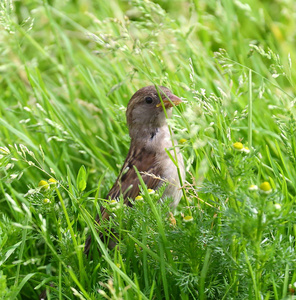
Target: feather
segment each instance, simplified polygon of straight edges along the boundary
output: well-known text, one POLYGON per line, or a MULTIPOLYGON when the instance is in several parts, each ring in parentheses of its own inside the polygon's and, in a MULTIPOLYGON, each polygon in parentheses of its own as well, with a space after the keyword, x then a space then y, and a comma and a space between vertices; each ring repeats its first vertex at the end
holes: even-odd
MULTIPOLYGON (((147 187, 147 188, 156 190, 162 183, 161 177, 158 175, 161 175, 162 171, 160 168, 161 164, 157 163, 156 154, 157 153, 149 152, 144 148, 139 148, 131 147, 118 177, 115 183, 109 192, 106 198, 111 200, 117 199, 122 195, 124 199, 124 204, 129 206, 130 204, 129 198, 133 199, 139 195, 140 189, 139 187, 140 183, 139 179, 135 171, 134 166, 136 167, 139 172, 143 174, 142 178, 147 187)), ((103 207, 101 207, 101 212, 97 216, 95 221, 99 224, 105 220, 109 220, 109 214, 107 210, 103 207)), ((91 235, 86 240, 84 251, 87 255, 90 249, 91 239, 91 235)), ((100 233, 100 238, 104 240, 103 234, 104 233, 100 233)))

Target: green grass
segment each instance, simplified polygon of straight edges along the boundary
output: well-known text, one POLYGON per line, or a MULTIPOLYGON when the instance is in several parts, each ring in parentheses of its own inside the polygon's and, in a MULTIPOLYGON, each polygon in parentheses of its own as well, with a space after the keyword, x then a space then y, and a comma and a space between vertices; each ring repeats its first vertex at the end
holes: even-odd
POLYGON ((3 0, 0 4, 0 276, 0 299, 38 299, 38 295, 47 288, 49 299, 293 299, 296 279, 295 227, 296 164, 295 63, 295 1, 224 0, 220 1, 152 1, 147 0, 109 1, 71 0, 13 1, 3 0), (103 200, 116 178, 129 148, 129 139, 125 118, 125 108, 131 96, 137 89, 150 84, 165 85, 185 101, 175 109, 173 118, 169 122, 182 151, 188 169, 183 199, 175 212, 171 212, 167 202, 162 205, 157 203, 162 191, 152 195, 143 187, 144 201, 136 201, 133 208, 122 207, 121 202, 114 208, 103 200), (120 241, 115 249, 109 251, 100 240, 92 220, 102 204, 115 212, 110 222, 101 226, 118 234, 120 241), (101 252, 94 251, 92 260, 83 254, 85 238, 92 231, 101 252), (258 186, 268 181, 272 189, 268 195, 250 188, 251 184, 258 186), (58 183, 38 188, 39 181, 54 178, 58 183), (236 151, 232 145, 240 141, 250 152, 236 151), (192 222, 185 222, 183 218, 192 215, 192 222))

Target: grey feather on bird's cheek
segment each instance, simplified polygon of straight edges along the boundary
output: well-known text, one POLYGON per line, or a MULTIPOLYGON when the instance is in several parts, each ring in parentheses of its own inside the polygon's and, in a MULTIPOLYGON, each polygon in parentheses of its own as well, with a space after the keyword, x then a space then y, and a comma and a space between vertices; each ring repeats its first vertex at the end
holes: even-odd
MULTIPOLYGON (((144 105, 139 105, 131 111, 131 117, 132 125, 130 125, 130 134, 131 138, 138 139, 150 139, 154 137, 157 133, 158 129, 166 124, 166 119, 165 114, 162 108, 158 108, 154 107, 148 108, 144 105)), ((171 116, 172 109, 170 107, 167 111, 168 116, 171 116)))

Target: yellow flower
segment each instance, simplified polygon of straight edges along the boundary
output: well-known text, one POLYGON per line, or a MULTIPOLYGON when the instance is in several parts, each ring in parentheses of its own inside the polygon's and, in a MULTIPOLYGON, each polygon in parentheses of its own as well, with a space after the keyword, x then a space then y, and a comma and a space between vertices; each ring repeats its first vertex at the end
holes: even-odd
POLYGON ((193 221, 193 217, 191 216, 185 216, 183 219, 184 222, 192 222, 193 221))
POLYGON ((110 205, 112 206, 117 204, 118 203, 117 200, 113 199, 111 200, 110 201, 110 205))
POLYGON ((260 184, 259 188, 260 192, 267 194, 271 193, 272 191, 272 189, 269 182, 264 182, 260 184))
POLYGON ((137 200, 143 200, 143 197, 140 195, 139 195, 134 199, 137 200))
POLYGON ((258 186, 256 185, 252 185, 254 184, 250 185, 248 189, 251 191, 258 190, 258 186))
POLYGON ((50 178, 48 181, 48 182, 51 187, 55 187, 57 184, 57 180, 53 179, 55 178, 50 178))
POLYGON ((38 183, 38 187, 41 188, 39 189, 45 191, 49 189, 49 183, 47 181, 43 180, 42 180, 38 183))
POLYGON ((152 189, 149 189, 147 190, 149 194, 154 194, 156 192, 152 189))
POLYGON ((234 149, 234 150, 239 151, 243 151, 244 147, 242 143, 240 142, 236 142, 232 145, 234 149))
POLYGON ((179 141, 180 144, 183 144, 188 141, 184 138, 181 138, 179 141))
POLYGON ((248 154, 250 151, 248 147, 244 147, 242 151, 248 154))
POLYGON ((52 202, 47 198, 46 197, 43 201, 44 204, 48 204, 52 202))

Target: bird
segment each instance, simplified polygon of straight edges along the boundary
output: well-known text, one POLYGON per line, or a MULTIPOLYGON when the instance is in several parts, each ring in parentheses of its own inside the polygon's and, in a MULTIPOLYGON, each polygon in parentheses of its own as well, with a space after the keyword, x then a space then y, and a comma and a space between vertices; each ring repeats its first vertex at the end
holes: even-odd
MULTIPOLYGON (((170 205, 173 210, 177 206, 182 196, 181 184, 185 177, 185 169, 182 155, 178 148, 176 158, 179 169, 179 173, 175 164, 168 155, 168 150, 174 158, 173 144, 166 118, 166 114, 170 118, 172 114, 172 108, 182 103, 181 99, 175 95, 167 87, 150 85, 139 89, 131 98, 127 106, 126 115, 127 124, 131 140, 129 150, 118 177, 113 186, 107 195, 106 200, 118 199, 122 196, 126 205, 132 206, 130 199, 134 199, 140 194, 140 182, 134 167, 136 167, 148 189, 158 190, 166 181, 167 185, 161 197, 173 199, 170 205)), ((110 215, 106 208, 101 207, 101 212, 97 215, 96 220, 98 224, 109 219, 110 215)), ((84 253, 88 255, 91 245, 91 234, 86 238, 84 253)), ((108 247, 112 249, 115 245, 112 242, 108 247)), ((100 239, 104 235, 100 232, 100 239)))

